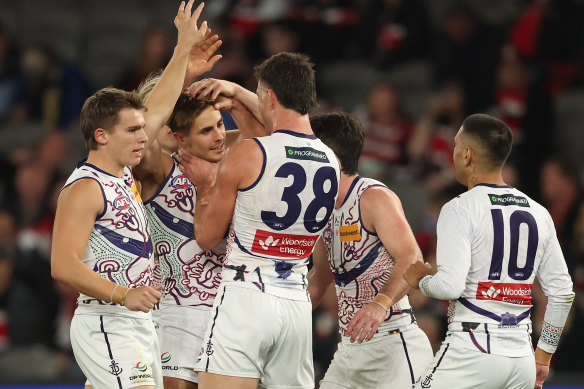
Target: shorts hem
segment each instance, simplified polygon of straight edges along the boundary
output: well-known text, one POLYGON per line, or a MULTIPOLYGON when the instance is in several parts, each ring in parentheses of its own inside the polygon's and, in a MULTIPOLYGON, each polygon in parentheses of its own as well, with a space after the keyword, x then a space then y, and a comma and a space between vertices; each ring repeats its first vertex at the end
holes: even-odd
POLYGON ((180 370, 176 371, 167 371, 163 370, 163 372, 162 376, 165 377, 180 379, 186 381, 197 383, 198 383, 198 375, 193 371, 185 371, 181 372, 180 370))
POLYGON ((260 375, 255 375, 251 373, 230 372, 211 369, 203 369, 199 370, 196 368, 193 370, 198 373, 209 373, 228 376, 233 377, 247 378, 251 378, 260 379, 260 375))

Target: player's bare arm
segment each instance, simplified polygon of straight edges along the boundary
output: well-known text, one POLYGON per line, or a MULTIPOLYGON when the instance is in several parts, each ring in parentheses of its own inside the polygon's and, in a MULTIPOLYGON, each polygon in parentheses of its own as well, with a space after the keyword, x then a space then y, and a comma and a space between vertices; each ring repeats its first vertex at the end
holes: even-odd
POLYGON ((231 147, 227 152, 224 159, 219 163, 215 186, 210 180, 196 184, 198 189, 196 207, 197 211, 194 220, 196 241, 204 251, 217 245, 223 237, 229 226, 233 215, 238 189, 245 188, 253 184, 261 172, 263 161, 263 155, 255 140, 245 140, 231 147))
POLYGON ((81 259, 86 247, 97 216, 102 213, 104 206, 102 191, 98 183, 91 179, 82 179, 70 185, 61 192, 58 201, 53 234, 53 242, 51 256, 51 271, 53 277, 80 292, 89 296, 108 302, 112 301, 118 304, 122 304, 122 300, 129 309, 147 312, 158 302, 161 296, 160 287, 153 287, 145 286, 129 290, 124 286, 116 284, 103 278, 84 264, 81 259))
POLYGON ((307 275, 308 283, 308 287, 307 287, 311 300, 313 310, 319 305, 323 298, 326 291, 334 281, 334 277, 329 264, 327 249, 320 237, 314 248, 312 256, 313 266, 307 275))
MULTIPOLYGON (((233 98, 241 102, 253 115, 259 123, 263 125, 263 120, 259 111, 258 102, 258 96, 253 92, 235 83, 223 80, 209 78, 198 81, 188 88, 188 93, 194 96, 201 98, 206 97, 213 101, 220 95, 233 98)), ((215 104, 215 109, 225 109, 222 103, 220 102, 215 104)))
POLYGON ((351 342, 355 341, 360 332, 359 343, 372 338, 380 324, 384 321, 391 306, 405 296, 410 287, 402 277, 406 270, 412 263, 423 263, 422 255, 411 229, 407 221, 399 198, 389 189, 382 187, 371 187, 363 193, 360 204, 361 214, 364 226, 370 231, 377 233, 385 248, 396 260, 391 276, 374 300, 365 306, 357 312, 347 327, 347 336, 351 336, 351 342))
POLYGON ((238 128, 239 129, 227 132, 226 137, 226 146, 228 147, 244 139, 248 139, 254 137, 259 137, 268 135, 264 126, 257 119, 246 106, 242 104, 239 100, 233 99, 232 100, 230 112, 238 128))

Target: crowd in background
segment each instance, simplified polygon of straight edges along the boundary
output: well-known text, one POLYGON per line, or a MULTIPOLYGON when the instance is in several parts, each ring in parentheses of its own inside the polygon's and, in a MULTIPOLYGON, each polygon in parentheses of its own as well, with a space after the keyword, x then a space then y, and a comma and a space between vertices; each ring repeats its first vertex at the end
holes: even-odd
MULTIPOLYGON (((513 131, 515 145, 505 172, 505 182, 524 191, 547 207, 553 219, 575 287, 576 299, 553 365, 555 372, 581 371, 582 332, 573 329, 584 326, 584 204, 583 197, 584 135, 580 134, 584 108, 584 1, 576 0, 455 1, 407 0, 216 0, 208 2, 202 17, 224 42, 219 52, 224 56, 209 76, 234 81, 254 90, 253 67, 272 54, 284 51, 307 53, 316 64, 319 112, 343 110, 356 114, 366 129, 365 145, 360 164, 360 174, 381 180, 399 195, 426 260, 435 264, 435 226, 441 206, 465 189, 455 182, 452 158, 453 138, 466 115, 483 111, 503 119, 513 131)), ((50 278, 50 251, 52 224, 58 193, 75 163, 86 155, 78 125, 78 114, 85 99, 102 86, 113 85, 131 91, 151 72, 164 68, 173 50, 176 34, 171 25, 178 1, 75 1, 5 0, 0 7, 0 279, 0 376, 21 380, 79 380, 69 347, 68 330, 77 294, 50 278), (19 372, 19 356, 43 363, 50 361, 54 369, 19 372), (24 23, 18 16, 31 18, 31 24, 24 23)), ((324 373, 337 344, 337 300, 332 292, 314 314, 315 366, 317 375, 324 373)), ((446 304, 412 291, 410 298, 420 325, 437 349, 446 331, 446 304)), ((546 299, 541 292, 535 292, 534 337, 538 334, 546 299)))

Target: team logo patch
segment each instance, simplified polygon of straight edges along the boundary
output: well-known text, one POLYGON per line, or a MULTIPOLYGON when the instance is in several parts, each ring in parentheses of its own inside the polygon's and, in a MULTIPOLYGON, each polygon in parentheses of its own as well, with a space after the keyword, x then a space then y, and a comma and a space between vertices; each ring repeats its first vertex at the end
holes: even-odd
POLYGON ((352 224, 354 225, 343 226, 339 226, 339 237, 341 242, 354 241, 360 241, 361 239, 361 235, 360 230, 357 224, 352 224))
POLYGON ((142 372, 146 371, 147 369, 147 365, 143 362, 138 362, 135 367, 138 370, 142 372))
POLYGON ((314 246, 318 238, 318 235, 310 236, 286 234, 281 234, 257 229, 251 251, 258 254, 289 258, 307 258, 312 252, 314 246))
POLYGON ((112 375, 117 376, 123 372, 123 370, 116 361, 112 359, 111 362, 110 366, 109 364, 110 370, 111 371, 109 371, 112 375))
POLYGON ((476 297, 479 300, 495 300, 520 305, 531 305, 531 299, 532 285, 528 284, 501 283, 479 282, 477 290, 476 297))
POLYGON ((112 204, 115 210, 124 210, 129 208, 130 204, 130 200, 127 196, 123 195, 119 195, 113 202, 112 204))
POLYGON ((530 206, 526 198, 518 196, 515 196, 511 194, 502 195, 488 194, 489 198, 492 205, 498 205, 502 206, 513 205, 524 207, 528 207, 530 206))
POLYGON ((171 186, 176 189, 185 189, 191 187, 192 185, 191 183, 185 175, 181 175, 174 177, 171 182, 171 186))
POLYGON ((328 163, 329 160, 324 152, 308 147, 295 147, 285 146, 286 156, 288 158, 303 160, 310 160, 319 162, 328 163))
POLYGON ((170 361, 171 357, 171 354, 168 352, 164 352, 161 356, 161 361, 162 363, 166 363, 170 361))

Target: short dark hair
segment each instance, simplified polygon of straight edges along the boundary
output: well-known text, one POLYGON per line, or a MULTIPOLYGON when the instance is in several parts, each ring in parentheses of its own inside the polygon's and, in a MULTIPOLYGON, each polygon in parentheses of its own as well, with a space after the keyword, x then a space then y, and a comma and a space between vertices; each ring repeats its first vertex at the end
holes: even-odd
POLYGON ((88 151, 97 149, 97 143, 94 136, 96 129, 101 128, 111 133, 118 121, 118 113, 123 109, 127 108, 141 110, 146 110, 146 108, 136 92, 129 92, 115 88, 107 87, 98 91, 86 100, 81 110, 80 117, 80 127, 83 134, 86 147, 88 151))
POLYGON ((501 120, 486 114, 475 114, 467 117, 464 121, 462 127, 464 133, 472 136, 480 142, 486 152, 487 162, 491 167, 502 167, 505 163, 511 151, 513 141, 511 132, 507 124, 501 120))
POLYGON ((311 117, 310 122, 314 133, 320 140, 333 150, 340 162, 343 173, 350 175, 358 174, 358 162, 363 148, 364 138, 364 130, 361 124, 357 118, 350 114, 342 112, 337 113, 319 114, 311 117))
POLYGON ((213 106, 213 101, 206 99, 199 99, 183 93, 179 97, 171 115, 167 123, 172 132, 179 133, 183 135, 188 135, 193 125, 196 118, 206 109, 213 106))
POLYGON ((309 56, 297 53, 285 53, 275 54, 260 65, 254 68, 254 74, 257 80, 265 83, 267 87, 273 91, 277 97, 280 104, 286 108, 291 109, 303 115, 307 114, 316 104, 316 94, 314 64, 310 62, 309 56))

